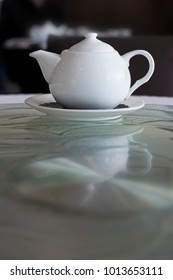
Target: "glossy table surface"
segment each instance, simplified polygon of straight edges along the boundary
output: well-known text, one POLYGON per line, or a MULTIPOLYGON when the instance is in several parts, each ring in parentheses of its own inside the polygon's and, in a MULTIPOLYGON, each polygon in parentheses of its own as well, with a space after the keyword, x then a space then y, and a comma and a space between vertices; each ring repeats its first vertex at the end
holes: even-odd
POLYGON ((173 105, 147 105, 142 109, 114 121, 86 122, 63 121, 51 116, 46 116, 22 104, 0 104, 0 255, 0 259, 173 259, 173 111, 173 105))

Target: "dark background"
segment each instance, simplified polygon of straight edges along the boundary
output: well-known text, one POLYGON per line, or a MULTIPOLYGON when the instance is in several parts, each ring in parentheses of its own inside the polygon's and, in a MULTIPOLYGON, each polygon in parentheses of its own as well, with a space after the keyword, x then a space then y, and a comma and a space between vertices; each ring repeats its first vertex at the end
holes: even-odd
MULTIPOLYGON (((48 21, 52 22, 58 29, 63 23, 74 30, 73 36, 69 36, 65 33, 58 37, 50 34, 46 49, 52 51, 59 53, 64 49, 68 48, 82 39, 75 31, 79 27, 84 26, 88 28, 92 31, 100 32, 112 29, 127 28, 131 35, 127 37, 105 36, 102 40, 110 44, 122 54, 134 49, 144 49, 150 52, 154 57, 156 64, 156 68, 155 73, 150 82, 137 90, 135 94, 173 96, 173 90, 173 1, 166 0, 162 1, 158 0, 80 0, 1 0, 0 33, 0 93, 20 93, 37 93, 48 92, 48 86, 43 78, 37 62, 29 57, 29 53, 33 51, 41 48, 38 42, 35 42, 28 36, 30 28, 34 25, 41 25, 48 21), (14 41, 17 37, 20 41, 14 41)), ((147 70, 147 64, 144 58, 134 58, 130 69, 132 72, 132 81, 143 75, 147 70)))

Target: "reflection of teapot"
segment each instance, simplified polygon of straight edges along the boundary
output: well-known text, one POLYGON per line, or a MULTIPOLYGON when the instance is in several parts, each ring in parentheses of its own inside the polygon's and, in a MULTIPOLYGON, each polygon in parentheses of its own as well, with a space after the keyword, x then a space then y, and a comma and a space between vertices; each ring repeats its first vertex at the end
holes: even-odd
MULTIPOLYGON (((49 147, 48 154, 44 152, 42 158, 29 164, 22 173, 25 174, 25 181, 27 172, 29 177, 29 178, 38 177, 37 188, 46 188, 47 181, 45 178, 48 176, 50 180, 49 185, 56 185, 63 186, 69 184, 94 184, 106 181, 117 175, 118 173, 126 171, 128 161, 130 146, 133 136, 142 132, 143 128, 134 125, 132 126, 120 125, 116 126, 112 125, 101 126, 95 124, 93 127, 92 125, 81 127, 76 127, 69 131, 66 128, 65 139, 59 127, 60 136, 57 142, 57 136, 50 141, 47 136, 48 141, 48 145, 52 147, 55 146, 53 149, 54 157, 49 147), (57 149, 58 153, 55 152, 57 149)), ((39 143, 39 147, 40 151, 45 150, 45 141, 42 148, 42 143, 39 143)), ((37 129, 39 123, 40 125, 42 118, 40 118, 36 127, 37 129)))
POLYGON ((151 55, 147 52, 143 50, 137 50, 129 52, 122 56, 111 46, 96 39, 97 33, 89 33, 84 40, 70 48, 69 50, 64 50, 61 55, 41 50, 33 52, 30 55, 38 60, 44 76, 46 80, 49 84, 50 90, 56 101, 57 101, 67 108, 72 108, 105 109, 110 109, 115 107, 130 96, 137 88, 148 81, 152 75, 154 70, 154 61, 151 55), (146 57, 149 63, 149 69, 146 75, 140 79, 130 88, 131 78, 130 73, 128 68, 130 59, 136 55, 142 55, 146 57))
MULTIPOLYGON (((19 170, 15 170, 10 173, 10 182, 15 177, 15 185, 14 187, 20 195, 49 204, 60 207, 65 207, 71 209, 76 209, 93 211, 104 213, 109 213, 115 211, 126 211, 130 209, 138 209, 148 205, 148 199, 143 198, 143 192, 140 193, 132 187, 128 189, 128 183, 124 185, 122 181, 134 178, 144 175, 150 171, 152 156, 148 157, 150 154, 145 143, 138 142, 132 138, 142 132, 144 128, 134 125, 124 125, 112 123, 108 125, 93 123, 86 123, 85 126, 78 123, 72 128, 72 124, 68 124, 64 129, 63 121, 58 124, 57 120, 47 117, 41 117, 31 122, 32 132, 37 131, 40 139, 47 139, 42 143, 39 142, 39 155, 42 154, 40 158, 29 163, 19 170), (52 126, 47 125, 52 122, 52 126), (51 133, 51 138, 48 137, 51 133)), ((33 134, 36 140, 38 134, 33 134)))

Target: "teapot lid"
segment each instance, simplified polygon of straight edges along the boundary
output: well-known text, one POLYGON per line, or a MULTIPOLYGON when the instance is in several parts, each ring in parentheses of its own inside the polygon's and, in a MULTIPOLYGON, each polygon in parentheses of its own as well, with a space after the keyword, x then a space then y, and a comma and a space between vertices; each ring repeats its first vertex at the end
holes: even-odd
POLYGON ((96 38, 97 37, 97 33, 89 33, 85 35, 85 39, 80 42, 81 43, 76 44, 69 49, 69 51, 76 52, 115 52, 115 49, 111 46, 108 44, 101 41, 96 38))

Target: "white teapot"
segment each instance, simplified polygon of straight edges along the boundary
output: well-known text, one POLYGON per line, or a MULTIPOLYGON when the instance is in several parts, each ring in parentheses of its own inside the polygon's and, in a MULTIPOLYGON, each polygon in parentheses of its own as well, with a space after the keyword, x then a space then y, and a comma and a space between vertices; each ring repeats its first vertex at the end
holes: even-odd
POLYGON ((81 42, 73 46, 68 50, 64 50, 60 55, 42 50, 40 50, 30 53, 30 56, 37 59, 46 81, 49 83, 49 87, 54 99, 66 108, 85 109, 113 109, 124 100, 128 98, 137 88, 148 81, 152 75, 154 70, 154 61, 151 55, 147 51, 141 50, 135 50, 127 53, 122 56, 111 46, 97 39, 97 33, 88 33, 81 42), (128 68, 130 59, 136 55, 142 55, 146 57, 149 63, 149 69, 146 75, 142 78, 136 81, 132 87, 131 84, 131 76, 128 68))

